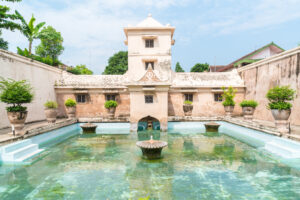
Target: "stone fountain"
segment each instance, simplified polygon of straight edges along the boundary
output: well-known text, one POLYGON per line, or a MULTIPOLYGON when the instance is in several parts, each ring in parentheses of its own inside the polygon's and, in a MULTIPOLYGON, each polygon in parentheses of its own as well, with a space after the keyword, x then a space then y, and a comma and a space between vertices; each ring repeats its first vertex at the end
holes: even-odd
POLYGON ((204 124, 206 129, 206 132, 218 132, 218 130, 220 126, 220 124, 213 122, 209 122, 211 123, 206 123, 204 124))
POLYGON ((136 144, 137 146, 141 148, 142 152, 144 157, 148 159, 157 159, 161 158, 161 153, 162 149, 168 145, 168 143, 163 141, 155 140, 154 141, 152 136, 151 136, 150 140, 144 141, 138 141, 136 144))
POLYGON ((80 124, 81 129, 82 127, 83 133, 96 133, 96 131, 97 125, 95 124, 93 124, 89 122, 81 125, 80 124))

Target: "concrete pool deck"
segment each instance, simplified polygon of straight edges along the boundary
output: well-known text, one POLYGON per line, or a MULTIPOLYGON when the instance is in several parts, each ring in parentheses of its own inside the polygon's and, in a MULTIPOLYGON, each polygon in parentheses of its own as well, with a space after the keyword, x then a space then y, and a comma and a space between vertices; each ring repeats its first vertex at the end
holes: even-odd
MULTIPOLYGON (((124 120, 97 120, 99 119, 94 120, 90 118, 88 119, 58 119, 55 124, 50 124, 45 121, 42 121, 31 123, 26 124, 25 127, 26 134, 23 136, 13 136, 10 128, 0 129, 0 145, 3 145, 11 143, 15 141, 21 140, 53 130, 79 122, 88 122, 86 121, 95 122, 119 122, 124 120)), ((245 120, 241 117, 182 117, 170 116, 168 119, 169 122, 172 121, 174 122, 179 121, 223 121, 231 123, 248 128, 260 131, 273 135, 280 136, 280 134, 276 128, 274 123, 269 121, 257 120, 249 121, 245 120)), ((291 126, 291 133, 284 136, 293 140, 300 141, 300 126, 291 126)))
POLYGON ((16 141, 25 139, 43 133, 60 128, 76 123, 77 123, 77 119, 58 119, 56 122, 51 124, 46 121, 42 121, 30 123, 26 124, 24 130, 26 133, 25 135, 21 136, 20 135, 14 136, 10 128, 1 129, 0 132, 0 145, 3 145, 11 143, 16 141))

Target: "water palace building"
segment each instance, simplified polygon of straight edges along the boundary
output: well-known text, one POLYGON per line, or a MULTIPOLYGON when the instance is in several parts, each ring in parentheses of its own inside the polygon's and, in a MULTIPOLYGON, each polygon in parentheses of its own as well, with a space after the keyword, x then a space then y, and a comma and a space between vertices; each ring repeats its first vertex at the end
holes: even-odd
MULTIPOLYGON (((283 52, 277 45, 271 44, 257 52, 244 57, 228 67, 220 70, 226 72, 212 72, 192 73, 188 72, 176 73, 171 69, 172 47, 175 43, 173 36, 175 28, 169 25, 163 25, 149 15, 146 19, 135 26, 130 26, 123 28, 126 38, 125 43, 128 47, 128 71, 123 75, 74 75, 60 69, 52 67, 0 49, 0 60, 4 77, 10 77, 18 80, 25 79, 31 83, 36 93, 34 102, 28 105, 29 114, 27 122, 45 119, 43 104, 48 100, 56 100, 59 106, 58 111, 60 116, 67 116, 64 103, 67 98, 77 99, 76 116, 80 122, 89 121, 96 122, 107 121, 130 121, 132 131, 138 130, 138 123, 150 118, 159 122, 161 130, 166 131, 168 122, 175 119, 186 120, 224 116, 225 112, 221 100, 222 88, 231 86, 237 89, 235 98, 236 104, 233 115, 241 115, 242 111, 238 103, 245 99, 253 99, 260 102, 254 114, 254 119, 266 120, 274 122, 271 112, 266 108, 267 102, 265 96, 268 90, 276 85, 289 85, 299 93, 300 83, 300 47, 283 52), (107 100, 115 100, 119 103, 113 120, 108 118, 109 114, 104 105, 107 100), (193 102, 193 108, 191 116, 185 116, 183 108, 185 99, 193 102), (257 60, 254 64, 251 60, 257 60)), ((300 97, 296 96, 290 118, 291 125, 300 125, 300 118, 296 111, 300 109, 300 97)), ((0 104, 0 116, 5 116, 5 104, 0 104)), ((8 127, 9 123, 6 118, 0 122, 0 127, 8 127)))
MULTIPOLYGON (((57 82, 55 88, 59 105, 62 107, 65 100, 69 98, 77 99, 78 104, 76 114, 78 118, 101 118, 106 117, 108 113, 104 106, 106 100, 116 100, 118 104, 115 115, 117 117, 128 117, 131 124, 131 130, 137 130, 138 122, 148 117, 151 117, 159 121, 161 130, 167 130, 168 116, 184 116, 183 105, 184 101, 188 100, 193 102, 192 116, 214 116, 224 114, 224 109, 219 98, 222 92, 221 87, 225 87, 232 86, 238 89, 236 99, 238 102, 244 99, 244 83, 236 71, 217 73, 176 73, 171 69, 172 47, 175 43, 173 36, 175 28, 169 25, 164 26, 149 15, 145 20, 135 26, 129 26, 124 29, 126 37, 125 43, 128 47, 128 71, 123 75, 77 75, 64 74, 62 79, 57 82)), ((235 112, 240 114, 241 110, 237 108, 235 112)))

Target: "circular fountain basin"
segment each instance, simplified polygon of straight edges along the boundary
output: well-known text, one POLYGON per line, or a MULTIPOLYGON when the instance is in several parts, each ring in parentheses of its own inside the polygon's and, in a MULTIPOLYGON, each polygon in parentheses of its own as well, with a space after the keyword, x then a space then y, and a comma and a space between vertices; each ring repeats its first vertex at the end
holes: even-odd
POLYGON ((95 124, 90 123, 86 123, 79 126, 82 128, 84 134, 85 133, 96 133, 96 131, 97 125, 95 124))
POLYGON ((161 155, 162 149, 168 145, 168 143, 163 141, 154 140, 151 138, 150 140, 144 141, 138 141, 136 144, 137 146, 141 148, 142 152, 144 157, 148 159, 157 159, 161 158, 161 155))
POLYGON ((218 132, 218 127, 219 129, 220 124, 213 122, 208 122, 210 123, 206 123, 204 124, 206 129, 206 132, 218 132))

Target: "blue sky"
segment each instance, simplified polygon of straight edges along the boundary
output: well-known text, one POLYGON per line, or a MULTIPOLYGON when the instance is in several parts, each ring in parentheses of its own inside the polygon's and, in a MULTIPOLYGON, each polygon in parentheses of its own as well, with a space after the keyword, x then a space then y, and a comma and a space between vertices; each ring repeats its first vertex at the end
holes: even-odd
MULTIPOLYGON (((43 21, 60 31, 64 39, 65 50, 59 58, 68 65, 85 64, 97 74, 101 73, 107 64, 108 59, 114 52, 128 49, 124 44, 125 36, 122 28, 130 24, 134 25, 147 17, 148 13, 152 13, 153 17, 163 24, 169 23, 176 28, 174 36, 175 42, 172 51, 172 68, 178 60, 187 72, 195 63, 226 64, 272 41, 287 50, 296 47, 300 42, 300 0, 177 0, 42 0, 24 0, 20 3, 8 3, 12 9, 17 9, 28 20, 33 13, 39 22, 43 21)), ((3 36, 10 44, 10 51, 16 52, 16 46, 23 48, 27 47, 27 39, 18 32, 4 31, 3 36)), ((37 40, 34 45, 38 44, 37 40)))

